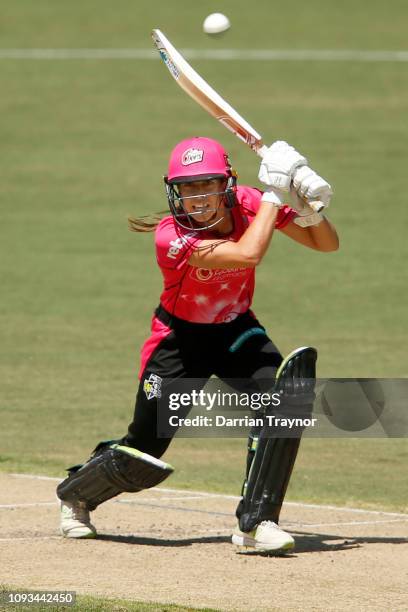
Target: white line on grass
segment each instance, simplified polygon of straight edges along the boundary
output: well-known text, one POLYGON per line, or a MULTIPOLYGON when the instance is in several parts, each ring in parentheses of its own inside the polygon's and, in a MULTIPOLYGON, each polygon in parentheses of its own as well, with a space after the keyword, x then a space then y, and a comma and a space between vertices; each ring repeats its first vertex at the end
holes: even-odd
MULTIPOLYGON (((145 506, 189 512, 193 512, 226 516, 231 516, 231 513, 190 508, 169 505, 157 502, 180 500, 203 500, 208 499, 208 495, 204 494, 200 496, 170 496, 155 498, 143 498, 142 500, 130 499, 122 499, 112 500, 113 503, 128 504, 132 505, 145 506), (156 503, 151 503, 153 501, 156 503)), ((331 523, 310 523, 290 522, 285 524, 293 526, 304 528, 309 527, 347 526, 360 525, 372 525, 376 524, 408 522, 408 516, 406 517, 366 521, 333 522, 331 523)), ((0 509, 13 509, 40 506, 55 506, 58 502, 53 502, 22 503, 10 504, 1 504, 0 509)))
MULTIPOLYGON (((298 523, 296 521, 293 525, 304 527, 317 527, 340 526, 367 525, 395 523, 408 522, 408 516, 407 518, 391 519, 382 520, 360 521, 335 522, 325 523, 298 523)), ((293 524, 291 523, 285 523, 288 524, 293 524)))
POLYGON ((373 515, 390 516, 402 518, 408 518, 408 514, 404 513, 399 513, 386 511, 374 510, 366 510, 357 508, 349 507, 342 507, 330 505, 320 504, 314 504, 298 502, 285 502, 286 506, 299 507, 321 509, 337 511, 355 513, 369 514, 373 515))
MULTIPOLYGON (((400 518, 408 518, 408 513, 401 513, 377 510, 367 510, 359 508, 348 507, 344 507, 322 504, 316 504, 297 502, 284 502, 284 505, 309 509, 313 508, 318 509, 329 510, 341 512, 358 513, 363 514, 385 516, 400 518)), ((231 499, 236 501, 240 499, 239 496, 216 493, 212 493, 194 490, 185 490, 186 495, 193 495, 200 499, 213 498, 231 499)), ((43 476, 27 474, 16 474, 12 473, 10 476, 18 478, 23 478, 43 480, 51 480, 57 482, 62 482, 61 478, 43 476)), ((174 493, 179 495, 183 495, 183 490, 171 488, 158 487, 149 491, 152 493, 174 493)), ((128 503, 133 500, 120 500, 124 503, 128 503)))
POLYGON ((11 473, 10 476, 17 478, 25 478, 30 479, 45 480, 58 482, 62 482, 63 479, 55 477, 51 477, 40 475, 35 475, 19 473, 11 473))
MULTIPOLYGON (((219 498, 235 500, 239 500, 241 496, 232 495, 217 493, 213 493, 194 490, 187 490, 186 493, 197 496, 197 498, 219 498)), ((178 489, 162 487, 158 487, 151 490, 155 492, 181 493, 183 491, 178 489)))
POLYGON ((60 540, 62 536, 29 536, 25 537, 16 537, 4 538, 0 538, 0 542, 11 542, 22 541, 43 540, 51 540, 56 539, 60 540))
POLYGON ((158 502, 147 502, 140 500, 140 501, 133 499, 118 499, 114 501, 114 503, 121 504, 163 509, 164 510, 173 510, 181 512, 194 513, 204 514, 208 515, 221 516, 232 517, 234 513, 230 512, 226 512, 207 510, 200 509, 188 507, 171 505, 167 504, 161 504, 159 498, 158 502))
MULTIPOLYGON (((376 515, 391 516, 403 518, 408 518, 408 514, 376 510, 368 510, 350 507, 344 507, 321 504, 315 504, 299 502, 284 502, 284 505, 288 506, 310 508, 330 510, 355 513, 371 514, 376 515)), ((197 499, 216 498, 220 498, 229 499, 237 501, 240 499, 240 496, 230 495, 218 493, 212 493, 193 490, 188 490, 187 494, 198 495, 197 499)), ((181 493, 181 490, 162 487, 158 487, 150 491, 156 493, 165 492, 170 492, 181 493)))
MULTIPOLYGON (((168 496, 160 496, 159 498, 155 497, 149 497, 143 496, 143 500, 146 501, 157 501, 158 498, 161 501, 176 501, 197 500, 201 501, 207 499, 207 496, 202 497, 204 496, 191 495, 193 496, 188 495, 182 496, 170 495, 168 496)), ((151 490, 150 492, 157 492, 152 490, 151 490)), ((179 492, 181 491, 176 491, 179 492)))
MULTIPOLYGON (((152 508, 157 508, 165 510, 172 510, 190 513, 199 513, 208 515, 233 517, 233 513, 227 512, 213 511, 187 507, 159 503, 163 498, 158 498, 157 502, 152 502, 144 500, 140 501, 133 499, 117 499, 115 503, 149 507, 152 508)), ((408 516, 396 519, 392 519, 363 521, 344 521, 325 523, 304 523, 296 521, 283 522, 284 526, 300 528, 336 526, 371 525, 389 523, 395 523, 408 522, 408 516)))
MULTIPOLYGON (((350 61, 373 62, 408 62, 408 51, 340 49, 207 49, 181 49, 182 54, 188 59, 231 61, 235 60, 254 61, 350 61)), ((159 60, 159 55, 154 49, 133 48, 117 49, 113 48, 95 49, 90 48, 86 49, 16 48, 2 48, 0 52, 0 59, 47 60, 80 60, 84 59, 101 60, 159 60)))
POLYGON ((56 502, 45 502, 27 503, 5 504, 0 504, 0 509, 8 509, 23 508, 27 507, 46 506, 54 506, 58 504, 57 500, 56 502))

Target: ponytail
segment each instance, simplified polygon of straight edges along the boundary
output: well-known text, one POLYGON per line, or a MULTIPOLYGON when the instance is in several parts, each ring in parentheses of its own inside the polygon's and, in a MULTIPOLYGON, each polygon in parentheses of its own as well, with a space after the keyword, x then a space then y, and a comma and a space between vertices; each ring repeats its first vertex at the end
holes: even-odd
POLYGON ((151 214, 140 217, 128 217, 128 227, 130 231, 137 232, 153 232, 156 228, 165 214, 168 214, 168 210, 160 211, 156 213, 151 214))

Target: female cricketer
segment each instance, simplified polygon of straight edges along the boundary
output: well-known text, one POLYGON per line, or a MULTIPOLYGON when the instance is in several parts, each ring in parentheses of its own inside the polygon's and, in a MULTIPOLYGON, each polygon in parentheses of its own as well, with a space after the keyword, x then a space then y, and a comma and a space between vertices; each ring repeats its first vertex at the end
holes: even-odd
MULTIPOLYGON (((225 150, 217 141, 203 137, 195 137, 180 142, 171 153, 165 186, 171 214, 150 225, 141 219, 130 219, 131 229, 138 232, 154 229, 157 261, 163 276, 164 285, 159 304, 153 316, 150 336, 142 347, 138 389, 134 417, 123 439, 101 442, 85 464, 68 468, 69 475, 56 489, 61 502, 61 532, 66 538, 92 538, 97 534, 88 514, 101 503, 125 491, 138 491, 157 485, 172 472, 173 468, 160 459, 171 441, 171 436, 159 437, 158 419, 167 413, 166 394, 175 383, 183 383, 183 391, 197 391, 197 379, 203 385, 213 374, 223 380, 245 381, 246 389, 270 389, 278 381, 286 390, 286 400, 304 408, 304 415, 310 411, 311 393, 299 397, 295 377, 307 380, 315 377, 316 350, 310 347, 299 348, 284 359, 251 309, 255 283, 255 269, 261 263, 276 230, 304 246, 323 252, 338 250, 338 239, 335 229, 323 213, 333 195, 330 185, 310 168, 305 157, 284 141, 273 143, 262 160, 258 176, 265 189, 239 185, 225 150), (306 202, 317 202, 322 210, 316 213, 306 202)), ((232 538, 234 544, 263 551, 288 551, 295 545, 292 536, 279 527, 279 515, 300 442, 300 437, 270 436, 266 425, 252 429, 249 437, 246 476, 237 510, 238 528, 232 538)))

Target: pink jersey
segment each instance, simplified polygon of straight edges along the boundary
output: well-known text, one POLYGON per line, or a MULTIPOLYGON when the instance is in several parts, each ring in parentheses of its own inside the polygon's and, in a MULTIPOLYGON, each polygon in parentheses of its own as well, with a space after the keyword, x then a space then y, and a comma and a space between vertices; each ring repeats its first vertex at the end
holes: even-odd
MULTIPOLYGON (((178 318, 197 323, 223 323, 231 321, 249 309, 252 302, 255 280, 255 268, 207 269, 195 267, 188 264, 189 257, 203 239, 215 238, 210 232, 198 232, 185 230, 178 226, 171 215, 163 219, 157 227, 155 240, 157 260, 164 278, 164 289, 159 300, 167 311, 178 318)), ((259 208, 262 192, 255 188, 239 186, 237 190, 238 205, 231 210, 234 222, 234 232, 228 236, 229 240, 238 241, 254 217, 259 208)), ((288 206, 284 206, 279 212, 276 224, 277 229, 284 228, 297 213, 288 206)))

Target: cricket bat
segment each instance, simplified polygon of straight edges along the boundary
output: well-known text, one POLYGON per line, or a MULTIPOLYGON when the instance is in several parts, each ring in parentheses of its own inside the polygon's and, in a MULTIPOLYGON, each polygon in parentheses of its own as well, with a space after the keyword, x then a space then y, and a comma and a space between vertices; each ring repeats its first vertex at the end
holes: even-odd
MULTIPOLYGON (((265 154, 267 149, 260 134, 227 102, 195 71, 159 29, 153 29, 152 34, 153 41, 169 71, 180 87, 210 114, 247 145, 262 158, 265 154)), ((324 208, 321 202, 306 202, 317 213, 324 208)))

